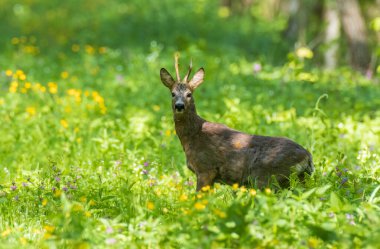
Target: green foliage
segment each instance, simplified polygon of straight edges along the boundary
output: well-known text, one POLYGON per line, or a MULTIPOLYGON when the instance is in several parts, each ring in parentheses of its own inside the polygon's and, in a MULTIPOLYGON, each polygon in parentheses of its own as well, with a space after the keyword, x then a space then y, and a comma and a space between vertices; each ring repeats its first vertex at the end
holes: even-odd
POLYGON ((380 148, 380 89, 372 81, 346 68, 325 72, 315 68, 311 51, 305 47, 286 55, 286 45, 280 40, 284 19, 269 22, 253 11, 251 16, 230 16, 228 10, 218 8, 217 1, 183 1, 175 0, 153 1, 4 1, 0 2, 0 52, 0 155, 0 248, 11 248, 176 248, 376 248, 380 242, 380 148), (282 190, 221 186, 195 193, 195 176, 186 168, 184 154, 174 130, 170 105, 170 94, 159 80, 159 69, 164 66, 172 72, 173 52, 181 51, 182 70, 191 57, 196 67, 205 66, 206 81, 195 93, 198 113, 203 117, 249 133, 290 137, 309 149, 314 157, 316 172, 302 184, 291 178, 291 188, 282 190))

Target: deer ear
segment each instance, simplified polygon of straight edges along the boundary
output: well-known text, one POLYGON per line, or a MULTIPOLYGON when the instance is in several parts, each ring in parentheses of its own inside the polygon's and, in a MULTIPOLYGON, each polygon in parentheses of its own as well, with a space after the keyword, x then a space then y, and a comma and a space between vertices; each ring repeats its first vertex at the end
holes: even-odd
POLYGON ((205 73, 203 68, 200 68, 195 74, 188 84, 189 84, 189 87, 193 90, 195 89, 203 82, 205 73))
POLYGON ((161 68, 160 73, 161 80, 164 85, 170 89, 172 88, 172 87, 175 83, 174 79, 173 78, 170 74, 165 68, 161 68))

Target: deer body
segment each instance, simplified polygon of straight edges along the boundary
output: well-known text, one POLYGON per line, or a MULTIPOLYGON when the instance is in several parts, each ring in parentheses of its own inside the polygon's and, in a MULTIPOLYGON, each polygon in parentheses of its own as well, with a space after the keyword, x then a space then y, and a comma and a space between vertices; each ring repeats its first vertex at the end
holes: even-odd
POLYGON ((273 175, 281 185, 287 185, 290 174, 294 172, 302 178, 305 173, 311 174, 314 170, 311 154, 301 146, 287 138, 271 137, 252 135, 237 131, 221 124, 209 122, 198 116, 196 110, 192 93, 197 86, 203 81, 204 72, 202 68, 196 73, 191 81, 186 81, 191 71, 191 66, 183 83, 179 78, 177 60, 176 63, 177 81, 175 81, 165 69, 161 69, 161 80, 172 92, 173 99, 172 104, 176 132, 180 140, 186 156, 188 168, 197 175, 197 191, 206 186, 218 182, 231 185, 235 183, 242 185, 255 184, 260 188, 268 185, 273 175))

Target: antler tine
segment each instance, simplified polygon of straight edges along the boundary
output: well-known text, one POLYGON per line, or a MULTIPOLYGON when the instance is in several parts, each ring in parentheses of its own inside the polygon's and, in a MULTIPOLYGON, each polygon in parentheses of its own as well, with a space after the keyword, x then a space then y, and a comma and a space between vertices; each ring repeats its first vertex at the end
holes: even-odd
POLYGON ((180 79, 179 72, 178 63, 179 53, 176 53, 175 56, 175 69, 178 83, 179 81, 180 83, 180 79))
POLYGON ((186 82, 188 82, 190 74, 192 70, 192 58, 190 61, 188 72, 185 77, 184 80, 186 82))

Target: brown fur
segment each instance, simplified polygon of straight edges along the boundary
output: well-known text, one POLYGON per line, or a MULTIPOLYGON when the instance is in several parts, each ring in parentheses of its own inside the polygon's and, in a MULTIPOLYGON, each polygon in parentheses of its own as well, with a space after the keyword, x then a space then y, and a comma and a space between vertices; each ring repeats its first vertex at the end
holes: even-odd
POLYGON ((187 76, 185 82, 175 81, 165 69, 161 69, 161 80, 172 92, 173 96, 172 105, 174 116, 175 128, 186 156, 188 168, 196 174, 197 178, 197 192, 203 187, 218 182, 229 184, 239 183, 241 185, 255 184, 260 188, 268 185, 273 175, 281 186, 288 184, 290 174, 294 172, 303 178, 304 173, 311 174, 314 170, 311 154, 301 146, 294 142, 286 138, 251 135, 234 130, 222 124, 208 122, 197 115, 194 100, 191 94, 198 85, 202 84, 204 73, 203 69, 198 70, 191 81, 187 82, 187 76), (175 105, 179 103, 184 103, 184 111, 178 112, 175 105))

